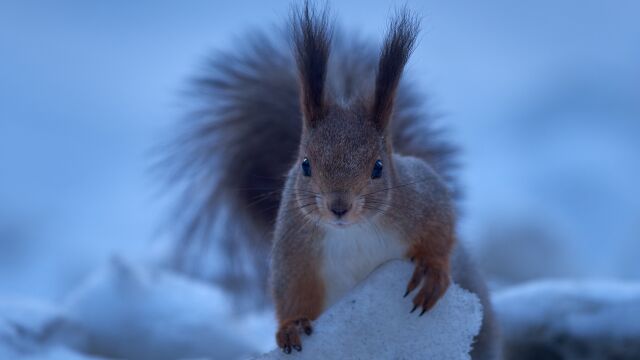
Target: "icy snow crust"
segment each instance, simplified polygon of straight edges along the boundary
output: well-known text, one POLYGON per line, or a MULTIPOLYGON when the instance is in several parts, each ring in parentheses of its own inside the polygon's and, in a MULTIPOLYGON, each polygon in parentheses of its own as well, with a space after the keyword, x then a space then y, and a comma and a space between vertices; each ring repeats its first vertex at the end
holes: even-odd
POLYGON ((402 298, 408 280, 413 270, 412 265, 406 262, 394 261, 377 270, 345 297, 325 312, 314 324, 314 333, 310 336, 303 335, 303 351, 292 355, 283 354, 278 348, 253 360, 282 359, 422 359, 468 359, 473 338, 479 331, 482 318, 482 308, 477 296, 454 284, 432 310, 419 317, 417 312, 411 314, 412 305, 411 296, 402 298))

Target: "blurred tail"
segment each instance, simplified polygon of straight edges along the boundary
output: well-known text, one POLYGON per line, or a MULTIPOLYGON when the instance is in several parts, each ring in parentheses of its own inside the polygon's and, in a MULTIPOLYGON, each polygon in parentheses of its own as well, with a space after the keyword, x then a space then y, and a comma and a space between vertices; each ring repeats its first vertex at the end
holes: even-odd
MULTIPOLYGON (((177 269, 201 276, 206 276, 195 264, 219 261, 213 279, 238 293, 265 295, 271 235, 286 174, 295 159, 302 125, 298 85, 289 34, 275 31, 271 33, 256 33, 243 40, 233 51, 218 53, 208 62, 205 70, 193 83, 196 111, 179 124, 179 131, 164 161, 169 174, 169 183, 179 188, 182 193, 172 223, 179 225, 179 236, 175 244, 173 264, 177 269), (214 259, 204 250, 214 243, 224 255, 214 259)), ((425 100, 408 80, 403 80, 398 90, 392 124, 393 143, 397 152, 422 158, 433 166, 457 193, 453 177, 455 148, 442 139, 441 133, 434 128, 432 119, 425 111, 425 100)), ((354 37, 348 38, 335 30, 327 79, 329 89, 347 99, 362 92, 363 88, 372 86, 379 57, 378 47, 354 37)))

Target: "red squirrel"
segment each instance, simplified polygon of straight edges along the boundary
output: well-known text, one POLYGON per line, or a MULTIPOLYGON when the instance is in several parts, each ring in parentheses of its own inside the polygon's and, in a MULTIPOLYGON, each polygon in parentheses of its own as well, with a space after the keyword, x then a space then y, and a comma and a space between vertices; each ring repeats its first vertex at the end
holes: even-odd
POLYGON ((334 31, 327 13, 307 4, 292 12, 290 53, 262 35, 254 36, 246 52, 219 55, 211 62, 215 71, 196 82, 206 106, 186 128, 186 135, 178 139, 178 177, 186 183, 185 201, 195 207, 187 224, 181 250, 185 250, 198 233, 207 234, 207 227, 220 219, 232 219, 237 227, 220 237, 235 271, 223 282, 239 292, 266 282, 268 252, 271 246, 270 281, 278 324, 276 342, 284 352, 301 351, 303 336, 312 334, 312 321, 381 264, 392 259, 407 259, 415 263, 415 271, 408 277, 405 295, 414 297, 411 311, 421 315, 433 307, 446 291, 452 280, 479 296, 484 308, 483 325, 472 350, 473 359, 493 359, 499 353, 489 298, 483 281, 455 235, 456 215, 451 172, 454 147, 440 141, 420 107, 422 100, 402 77, 405 66, 413 50, 419 30, 418 18, 405 9, 395 14, 378 55, 362 42, 345 38, 334 31), (254 259, 254 277, 238 270, 247 269, 247 255, 254 259), (201 201, 194 201, 193 194, 204 194, 201 201), (224 209, 233 216, 224 218, 224 209))
POLYGON ((388 126, 392 116, 395 96, 404 67, 413 49, 418 31, 418 21, 407 12, 401 13, 392 21, 384 42, 372 91, 365 92, 346 103, 326 91, 331 32, 325 13, 317 16, 308 6, 294 16, 294 48, 299 78, 303 128, 296 162, 288 173, 276 223, 271 265, 273 293, 279 328, 276 335, 277 344, 287 353, 302 349, 300 331, 311 334, 311 321, 384 262, 394 259, 411 259, 416 268, 408 282, 405 296, 416 290, 412 312, 418 309, 420 316, 432 308, 450 285, 450 257, 454 244, 455 217, 448 189, 434 170, 423 160, 394 153, 388 126))

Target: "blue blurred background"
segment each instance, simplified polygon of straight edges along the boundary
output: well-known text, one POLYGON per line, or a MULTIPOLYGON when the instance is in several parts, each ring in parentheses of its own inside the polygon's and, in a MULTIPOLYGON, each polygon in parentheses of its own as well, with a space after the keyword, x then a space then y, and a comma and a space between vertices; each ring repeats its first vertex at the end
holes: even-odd
MULTIPOLYGON (((433 112, 443 114, 441 122, 463 150, 461 180, 466 192, 460 230, 463 239, 471 244, 494 288, 538 278, 640 278, 640 226, 640 26, 640 3, 633 1, 408 1, 409 6, 424 15, 424 30, 410 67, 423 90, 429 94, 433 112)), ((143 262, 154 257, 168 240, 162 229, 169 203, 150 167, 152 150, 185 112, 187 80, 196 73, 211 50, 231 48, 247 30, 281 23, 288 13, 290 1, 116 1, 102 2, 68 1, 44 2, 0 1, 0 297, 17 296, 54 301, 63 297, 91 271, 115 252, 143 262)), ((370 0, 333 2, 331 8, 345 27, 379 41, 394 3, 370 0)))

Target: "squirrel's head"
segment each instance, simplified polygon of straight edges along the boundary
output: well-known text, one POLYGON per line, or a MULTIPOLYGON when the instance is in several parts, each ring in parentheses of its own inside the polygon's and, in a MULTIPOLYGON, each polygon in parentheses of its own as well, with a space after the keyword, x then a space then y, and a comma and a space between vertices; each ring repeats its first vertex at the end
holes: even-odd
POLYGON ((338 226, 343 226, 369 219, 389 210, 391 191, 395 177, 391 143, 388 127, 392 115, 395 96, 403 70, 415 42, 418 30, 418 21, 406 11, 401 11, 391 23, 381 53, 372 91, 345 105, 325 92, 331 37, 326 11, 319 15, 306 5, 305 8, 294 15, 294 48, 298 69, 303 127, 298 163, 294 169, 297 173, 293 191, 296 195, 297 206, 306 214, 311 214, 321 221, 338 226))

